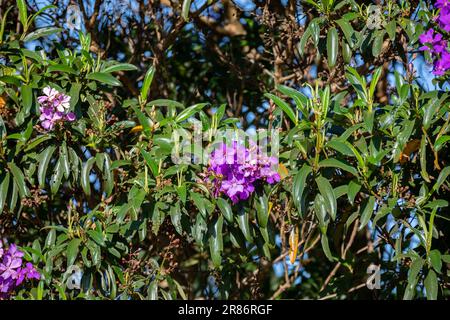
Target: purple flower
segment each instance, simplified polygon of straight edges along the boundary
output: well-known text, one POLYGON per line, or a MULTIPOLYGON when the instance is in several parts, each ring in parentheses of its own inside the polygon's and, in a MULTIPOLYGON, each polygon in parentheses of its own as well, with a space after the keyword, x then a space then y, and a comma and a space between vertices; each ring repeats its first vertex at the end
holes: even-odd
POLYGON ((437 59, 434 64, 434 68, 433 73, 436 75, 441 76, 445 74, 448 69, 449 71, 450 67, 450 53, 446 52, 445 52, 441 55, 440 59, 437 59))
POLYGON ((437 0, 435 4, 436 7, 441 9, 446 8, 450 8, 450 1, 448 0, 437 0))
POLYGON ((223 143, 219 144, 215 150, 210 155, 209 167, 208 169, 211 175, 213 184, 215 189, 213 193, 216 197, 223 193, 227 195, 235 204, 240 201, 248 199, 255 190, 255 184, 259 181, 265 181, 270 184, 276 183, 280 180, 280 176, 273 168, 278 165, 278 160, 274 157, 268 157, 264 155, 254 142, 250 141, 248 148, 234 140, 229 147, 223 143))
POLYGON ((45 130, 50 131, 52 130, 57 122, 61 122, 65 121, 72 122, 76 120, 76 115, 72 112, 68 112, 70 105, 70 96, 61 93, 54 89, 50 87, 45 87, 43 90, 44 95, 37 98, 40 105, 40 110, 41 114, 40 117, 41 125, 45 130))
POLYGON ((441 10, 437 19, 440 28, 447 32, 450 32, 450 10, 441 10))
POLYGON ((26 280, 35 279, 40 279, 40 275, 32 264, 28 262, 24 267, 22 266, 24 253, 19 250, 15 244, 11 244, 6 252, 3 249, 3 245, 0 241, 0 249, 2 250, 0 256, 0 299, 7 299, 14 291, 14 290, 26 280))
POLYGON ((7 252, 3 258, 2 264, 1 262, 0 265, 0 276, 1 276, 5 279, 11 277, 15 278, 15 277, 17 273, 17 269, 22 265, 22 261, 23 253, 18 250, 16 246, 13 243, 9 248, 8 252, 7 252))

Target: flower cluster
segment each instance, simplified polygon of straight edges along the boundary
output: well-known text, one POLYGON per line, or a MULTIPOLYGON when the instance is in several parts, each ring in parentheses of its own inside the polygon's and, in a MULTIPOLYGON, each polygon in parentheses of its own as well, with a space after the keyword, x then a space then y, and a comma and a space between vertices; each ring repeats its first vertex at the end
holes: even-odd
MULTIPOLYGON (((450 68, 450 53, 448 49, 448 41, 444 39, 443 33, 436 32, 431 28, 427 32, 419 36, 419 40, 423 45, 419 50, 425 51, 429 51, 433 58, 433 62, 434 66, 433 71, 434 74, 440 76, 444 75, 450 68)), ((436 7, 440 9, 436 18, 439 26, 444 32, 450 32, 450 0, 437 0, 436 7)))
POLYGON ((77 118, 73 112, 68 112, 70 105, 70 98, 71 97, 59 92, 53 88, 49 87, 45 87, 43 90, 44 95, 38 97, 38 101, 40 105, 40 110, 41 114, 40 117, 41 125, 44 129, 49 131, 52 130, 56 123, 61 122, 67 121, 72 122, 77 118))
POLYGON ((12 244, 9 246, 8 250, 4 250, 1 240, 0 242, 0 299, 8 298, 12 292, 16 289, 16 287, 22 284, 24 280, 36 279, 40 279, 40 275, 31 263, 27 263, 23 267, 23 253, 17 249, 16 245, 12 244))
POLYGON ((255 190, 255 185, 260 181, 265 181, 270 184, 277 183, 280 179, 279 173, 271 168, 279 163, 275 157, 269 157, 261 152, 257 146, 253 145, 248 148, 234 140, 230 147, 222 143, 211 153, 208 170, 213 179, 215 196, 217 196, 221 193, 225 193, 235 204, 241 200, 246 200, 255 190))

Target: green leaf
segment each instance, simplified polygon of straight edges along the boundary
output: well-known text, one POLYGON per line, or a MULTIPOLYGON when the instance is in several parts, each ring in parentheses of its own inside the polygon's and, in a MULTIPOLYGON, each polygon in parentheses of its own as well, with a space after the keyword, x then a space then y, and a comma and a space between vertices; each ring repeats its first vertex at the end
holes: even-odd
POLYGON ((352 174, 356 177, 358 175, 358 171, 352 166, 345 162, 334 158, 329 158, 323 160, 319 162, 319 167, 332 167, 339 168, 352 174))
POLYGON ((433 117, 436 115, 440 105, 439 106, 440 100, 436 98, 435 98, 431 100, 424 106, 424 108, 423 125, 426 130, 430 127, 433 117))
POLYGON ((182 10, 181 15, 185 21, 188 21, 189 11, 190 13, 190 8, 192 0, 184 0, 182 6, 182 10))
POLYGON ((443 183, 446 181, 450 173, 450 166, 448 166, 441 170, 441 171, 432 189, 434 193, 434 191, 438 191, 443 183))
POLYGON ((441 272, 442 264, 441 254, 440 254, 439 250, 435 249, 433 250, 431 250, 429 254, 431 264, 435 270, 439 273, 441 272))
POLYGON ((75 70, 71 67, 67 65, 61 64, 55 64, 57 65, 52 65, 47 68, 47 71, 50 72, 59 72, 72 74, 76 75, 78 74, 76 70, 75 70))
POLYGON ((348 193, 347 193, 350 204, 352 205, 354 204, 354 200, 361 188, 361 184, 355 180, 353 180, 349 182, 348 187, 348 193))
POLYGON ((331 252, 329 247, 328 238, 326 234, 327 233, 322 233, 321 238, 321 242, 322 248, 325 254, 325 255, 329 261, 334 261, 335 259, 331 252))
POLYGON ((177 202, 176 205, 171 207, 170 211, 170 215, 171 221, 176 230, 178 234, 183 235, 183 229, 181 224, 181 220, 182 214, 180 207, 179 202, 177 202))
POLYGON ((396 32, 396 22, 395 20, 391 20, 386 26, 385 28, 388 34, 391 41, 393 41, 395 40, 396 32))
POLYGON ((405 300, 410 300, 414 298, 416 292, 416 288, 418 279, 418 275, 423 265, 423 260, 420 258, 415 258, 412 262, 410 268, 408 276, 408 284, 405 291, 403 298, 405 300))
POLYGON ((95 241, 98 245, 103 246, 105 245, 105 243, 103 235, 100 231, 94 230, 88 230, 87 233, 91 239, 95 241))
POLYGON ((323 177, 321 176, 320 176, 316 178, 316 182, 320 192, 323 197, 325 201, 325 205, 333 220, 336 218, 337 206, 336 195, 335 197, 334 191, 329 181, 323 177))
POLYGON ((185 109, 181 112, 179 114, 175 119, 175 122, 178 123, 182 122, 182 121, 186 120, 192 116, 196 113, 203 109, 209 103, 200 103, 189 107, 185 109))
POLYGON ((82 169, 81 176, 81 185, 84 192, 88 197, 91 193, 90 178, 90 173, 92 169, 93 165, 95 161, 95 157, 92 157, 87 160, 82 169))
POLYGON ((33 41, 38 39, 44 37, 57 33, 59 33, 63 30, 62 28, 52 27, 45 27, 36 30, 26 35, 23 40, 24 42, 33 41))
POLYGON ((435 141, 434 146, 435 151, 437 151, 438 152, 446 142, 450 141, 450 135, 445 135, 441 136, 435 141))
POLYGON ((384 39, 385 32, 384 30, 380 30, 375 33, 375 36, 372 45, 372 54, 374 57, 378 57, 379 56, 381 52, 384 39))
POLYGON ((269 93, 265 93, 264 96, 272 100, 278 107, 282 109, 294 124, 297 125, 298 121, 297 117, 293 110, 292 109, 285 101, 274 95, 269 93))
POLYGON ((242 232, 246 240, 251 243, 253 242, 253 238, 251 234, 251 231, 249 223, 249 215, 247 211, 248 210, 240 209, 238 213, 236 218, 240 229, 242 232))
POLYGON ((222 214, 228 222, 232 223, 234 219, 232 209, 230 205, 226 200, 222 198, 218 198, 216 202, 222 214))
POLYGON ((372 216, 374 209, 375 202, 375 198, 374 196, 370 196, 369 198, 365 200, 363 206, 362 204, 361 213, 361 217, 359 230, 363 229, 367 224, 372 216))
POLYGON ((293 189, 292 193, 293 195, 293 199, 295 204, 299 210, 301 216, 302 216, 307 212, 304 212, 304 198, 303 194, 306 186, 306 181, 309 175, 312 171, 311 167, 305 164, 303 166, 294 178, 293 185, 293 189))
POLYGON ((339 40, 338 33, 336 29, 337 28, 332 27, 328 32, 327 37, 327 58, 328 66, 332 68, 336 65, 339 49, 339 40))
POLYGON ((433 270, 429 270, 428 274, 424 281, 424 283, 426 291, 426 295, 428 300, 437 300, 438 290, 438 282, 436 274, 433 270))
POLYGON ((219 215, 212 224, 210 231, 209 245, 210 247, 211 256, 213 263, 216 268, 220 267, 222 258, 221 257, 221 253, 223 249, 223 238, 222 234, 223 222, 223 216, 219 215))
POLYGON ((381 66, 374 71, 370 85, 369 90, 370 95, 372 98, 373 99, 375 93, 376 87, 380 78, 382 70, 381 66))
POLYGON ((81 242, 81 239, 77 238, 73 238, 69 243, 67 247, 66 253, 67 259, 67 267, 73 265, 77 257, 79 250, 79 246, 81 242))
POLYGON ((268 221, 269 217, 269 205, 267 196, 263 195, 258 197, 258 202, 256 203, 257 217, 259 226, 266 229, 268 221))
POLYGON ((109 73, 121 71, 134 71, 138 69, 135 65, 127 63, 118 63, 106 67, 101 71, 104 73, 109 73))
POLYGON ((8 166, 12 174, 17 185, 20 197, 21 199, 30 195, 30 192, 27 186, 26 187, 25 177, 21 169, 18 168, 15 163, 9 161, 8 166))
POLYGON ((152 83, 155 72, 155 68, 154 67, 150 67, 147 71, 145 76, 141 90, 141 94, 140 95, 141 99, 144 103, 148 100, 147 99, 151 84, 152 83))
POLYGON ((25 114, 29 114, 30 111, 32 106, 33 101, 32 88, 28 85, 22 85, 21 89, 23 108, 23 112, 24 110, 25 114))
POLYGON ((27 12, 27 8, 26 1, 24 0, 17 0, 17 6, 19 10, 19 19, 25 31, 27 28, 27 21, 28 17, 27 12))
POLYGON ((336 20, 336 22, 339 26, 343 32, 347 42, 350 46, 352 49, 353 47, 353 35, 354 31, 352 27, 348 21, 344 19, 341 18, 341 19, 336 20))
POLYGON ((54 194, 58 191, 62 181, 62 177, 64 173, 64 171, 63 160, 61 156, 58 160, 54 170, 54 172, 50 180, 50 183, 51 193, 54 194))
POLYGON ((153 280, 150 284, 147 291, 148 300, 158 300, 158 282, 157 280, 153 280))
POLYGON ((87 75, 86 78, 90 80, 94 80, 108 85, 115 86, 120 86, 122 85, 120 81, 110 74, 108 73, 99 72, 95 72, 87 75))
POLYGON ((7 172, 5 176, 0 185, 0 216, 3 211, 3 208, 6 202, 8 193, 10 177, 10 174, 7 172))
POLYGON ((349 45, 346 41, 341 41, 342 51, 343 58, 344 62, 348 64, 349 63, 351 62, 352 55, 352 51, 350 46, 349 45))
POLYGON ((156 161, 146 150, 142 149, 140 150, 146 162, 152 173, 155 178, 158 176, 158 164, 156 161))

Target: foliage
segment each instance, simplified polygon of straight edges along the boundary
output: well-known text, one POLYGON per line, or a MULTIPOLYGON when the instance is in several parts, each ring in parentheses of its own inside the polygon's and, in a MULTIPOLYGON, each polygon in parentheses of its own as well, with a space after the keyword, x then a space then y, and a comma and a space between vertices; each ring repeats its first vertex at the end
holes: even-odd
MULTIPOLYGON (((448 209, 450 164, 448 156, 450 98, 445 90, 426 91, 416 82, 411 71, 409 50, 416 50, 430 16, 430 7, 421 2, 418 14, 412 1, 388 2, 380 8, 351 1, 305 1, 300 2, 315 17, 307 21, 296 45, 298 56, 314 60, 331 77, 302 85, 296 83, 289 86, 278 76, 268 82, 276 87, 263 95, 256 89, 248 95, 271 105, 261 113, 268 128, 279 130, 279 183, 262 183, 248 199, 234 202, 224 195, 217 196, 204 180, 209 167, 201 163, 178 164, 171 155, 177 143, 173 138, 177 132, 190 133, 200 119, 204 148, 210 147, 221 130, 243 128, 240 114, 219 99, 186 104, 189 81, 180 86, 182 102, 154 96, 155 81, 161 80, 160 70, 171 71, 160 61, 150 66, 111 59, 97 50, 100 40, 94 33, 78 33, 78 46, 72 49, 52 43, 50 38, 63 30, 54 26, 35 28, 33 22, 38 15, 29 15, 25 1, 17 1, 17 13, 21 26, 18 34, 8 21, 12 11, 2 13, 0 43, 0 237, 6 242, 17 244, 42 275, 40 279, 16 292, 15 299, 86 299, 289 298, 448 298, 450 252, 448 247, 450 231, 448 209), (59 122, 50 132, 41 126, 38 98, 47 85, 71 97, 68 111, 77 115, 74 122, 59 122), (381 290, 366 289, 367 269, 372 263, 381 267, 381 290), (405 73, 389 70, 382 65, 397 54, 407 61, 405 73), (44 37, 51 47, 30 48, 28 44, 44 37), (81 282, 73 289, 74 267, 82 268, 81 282), (393 75, 393 88, 379 96, 385 85, 389 74, 393 75), (136 80, 136 90, 127 90, 126 75, 136 80), (356 56, 364 62, 357 66, 356 56)), ((183 1, 179 14, 184 24, 204 11, 190 12, 191 1, 183 1)), ((226 90, 212 80, 211 87, 215 97, 226 96, 226 90)), ((448 73, 434 81, 444 87, 448 73)), ((201 75, 207 69, 193 62, 201 75)), ((174 81, 165 86, 176 87, 174 81)), ((55 7, 46 7, 39 14, 55 7)))

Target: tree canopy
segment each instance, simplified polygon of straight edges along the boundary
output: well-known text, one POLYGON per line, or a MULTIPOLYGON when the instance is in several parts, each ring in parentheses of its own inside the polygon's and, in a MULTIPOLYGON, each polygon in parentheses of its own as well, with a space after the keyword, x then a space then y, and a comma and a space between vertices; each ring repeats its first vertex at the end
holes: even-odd
POLYGON ((9 1, 0 1, 0 299, 448 299, 450 279, 449 149, 450 0, 425 1, 287 0, 144 0, 9 1))

